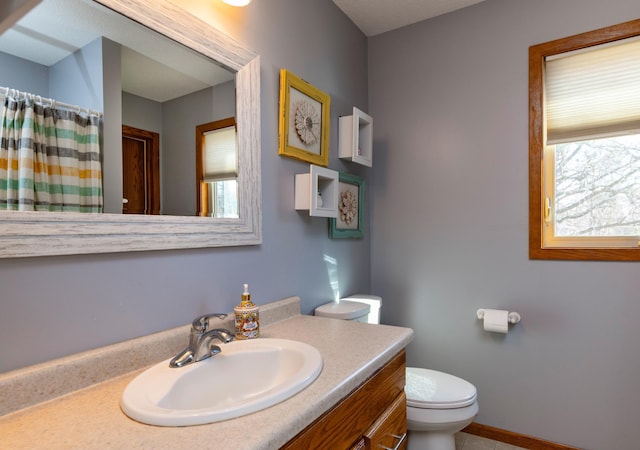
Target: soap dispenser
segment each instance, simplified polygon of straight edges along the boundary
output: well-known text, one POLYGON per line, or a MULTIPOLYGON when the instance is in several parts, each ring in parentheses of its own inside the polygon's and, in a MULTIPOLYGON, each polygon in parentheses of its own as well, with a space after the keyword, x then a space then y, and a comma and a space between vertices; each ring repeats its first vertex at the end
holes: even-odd
POLYGON ((235 315, 235 329, 236 339, 243 340, 257 338, 259 337, 259 307, 253 303, 252 303, 250 294, 248 291, 248 284, 243 284, 244 290, 241 301, 234 309, 235 315))

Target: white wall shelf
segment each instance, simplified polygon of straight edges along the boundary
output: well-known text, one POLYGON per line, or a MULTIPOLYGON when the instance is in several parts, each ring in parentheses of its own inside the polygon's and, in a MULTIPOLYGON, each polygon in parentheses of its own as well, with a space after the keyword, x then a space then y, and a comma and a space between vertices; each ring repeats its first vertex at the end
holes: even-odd
POLYGON ((354 106, 352 116, 343 116, 339 118, 339 158, 370 167, 372 166, 372 158, 373 154, 372 141, 373 118, 354 106))
POLYGON ((339 172, 314 165, 310 165, 310 173, 296 174, 295 181, 295 210, 308 210, 310 216, 327 217, 337 218, 338 212, 338 192, 339 172))

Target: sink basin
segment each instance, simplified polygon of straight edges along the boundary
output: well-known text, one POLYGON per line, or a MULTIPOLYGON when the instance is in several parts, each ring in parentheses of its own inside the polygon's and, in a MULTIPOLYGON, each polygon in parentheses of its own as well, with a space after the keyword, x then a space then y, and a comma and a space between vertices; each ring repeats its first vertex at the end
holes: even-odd
POLYGON ((121 399, 121 407, 124 413, 133 419, 143 423, 162 426, 189 426, 215 422, 242 416, 274 405, 296 394, 312 383, 322 370, 322 357, 318 350, 305 343, 284 339, 261 338, 252 340, 235 341, 221 346, 222 352, 205 360, 179 368, 170 368, 168 360, 153 366, 140 374, 127 385, 121 399))

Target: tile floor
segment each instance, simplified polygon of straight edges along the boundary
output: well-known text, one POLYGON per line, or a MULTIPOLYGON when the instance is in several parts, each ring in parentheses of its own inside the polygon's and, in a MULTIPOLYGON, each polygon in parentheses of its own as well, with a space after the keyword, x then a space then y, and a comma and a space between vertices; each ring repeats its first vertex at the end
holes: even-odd
POLYGON ((485 438, 462 432, 460 432, 455 435, 456 441, 456 450, 525 450, 521 447, 518 447, 513 445, 495 441, 485 438))

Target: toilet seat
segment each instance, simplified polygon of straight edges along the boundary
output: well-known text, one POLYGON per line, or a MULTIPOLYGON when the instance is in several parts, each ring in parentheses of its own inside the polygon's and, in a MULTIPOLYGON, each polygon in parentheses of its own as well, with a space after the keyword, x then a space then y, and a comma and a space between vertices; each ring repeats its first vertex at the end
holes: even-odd
POLYGON ((475 386, 465 380, 450 374, 428 369, 411 367, 406 367, 406 380, 405 391, 407 398, 407 406, 416 408, 427 409, 450 409, 463 408, 472 405, 476 400, 477 394, 475 386))

